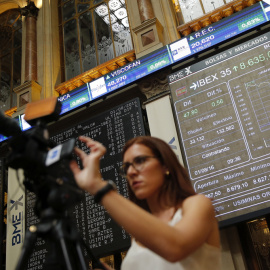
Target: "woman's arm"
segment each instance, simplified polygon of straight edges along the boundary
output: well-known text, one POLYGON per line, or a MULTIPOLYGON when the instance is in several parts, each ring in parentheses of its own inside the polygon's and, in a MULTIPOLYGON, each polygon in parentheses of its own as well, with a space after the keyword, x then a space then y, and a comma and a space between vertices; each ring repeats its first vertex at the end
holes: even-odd
MULTIPOLYGON (((138 241, 151 250, 167 260, 173 262, 179 261, 187 257, 208 240, 209 237, 216 224, 213 208, 209 199, 202 195, 196 195, 189 198, 184 202, 183 209, 183 218, 173 227, 161 221, 157 218, 115 192, 111 192, 102 199, 102 204, 116 222, 122 226, 138 241)), ((217 247, 220 239, 216 239, 216 245, 217 247)))
MULTIPOLYGON (((193 252, 205 242, 206 242, 215 225, 215 220, 213 208, 210 200, 202 195, 197 195, 190 197, 184 201, 182 208, 183 216, 182 220, 173 227, 160 221, 159 219, 147 212, 114 191, 110 191, 102 198, 101 202, 114 220, 123 227, 138 241, 151 250, 166 259, 173 262, 183 259, 193 252)), ((104 146, 99 143, 88 138, 83 137, 79 138, 84 142, 92 149, 89 155, 80 150, 76 150, 77 154, 82 160, 84 168, 80 170, 75 161, 70 165, 73 172, 78 185, 93 195, 107 183, 102 180, 99 170, 99 159, 105 154, 106 150, 104 146)))

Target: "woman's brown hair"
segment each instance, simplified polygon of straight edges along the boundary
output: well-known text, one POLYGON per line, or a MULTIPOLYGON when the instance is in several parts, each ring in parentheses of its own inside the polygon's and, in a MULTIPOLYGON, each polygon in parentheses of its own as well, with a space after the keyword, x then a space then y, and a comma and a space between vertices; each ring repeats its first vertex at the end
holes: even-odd
MULTIPOLYGON (((186 171, 179 162, 177 157, 173 151, 168 144, 161 139, 149 136, 140 136, 132 139, 127 142, 124 147, 122 152, 123 158, 125 153, 132 145, 136 144, 140 144, 144 145, 150 149, 153 153, 153 154, 160 162, 163 165, 167 168, 169 172, 169 176, 163 176, 166 178, 162 187, 159 194, 159 202, 164 206, 175 207, 179 205, 184 199, 192 195, 196 194, 193 188, 189 177, 186 171)), ((145 209, 149 210, 145 201, 138 200, 135 196, 129 186, 129 194, 130 200, 134 202, 139 205, 145 209)))

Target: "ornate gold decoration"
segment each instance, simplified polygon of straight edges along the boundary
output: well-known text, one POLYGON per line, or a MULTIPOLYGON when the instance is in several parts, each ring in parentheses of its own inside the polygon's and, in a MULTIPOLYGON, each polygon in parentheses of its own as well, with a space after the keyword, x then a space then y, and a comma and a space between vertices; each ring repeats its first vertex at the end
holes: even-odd
POLYGON ((13 114, 14 113, 17 111, 17 107, 14 107, 10 109, 6 111, 5 110, 5 115, 9 116, 10 118, 13 114))
POLYGON ((246 7, 250 6, 261 0, 238 0, 229 3, 221 7, 216 9, 209 13, 197 19, 185 24, 178 26, 177 29, 180 34, 180 36, 186 36, 194 32, 199 30, 203 27, 209 26, 210 25, 220 20, 225 17, 231 16, 234 13, 240 11, 246 7))
POLYGON ((61 95, 65 94, 70 91, 84 84, 100 77, 126 64, 135 60, 136 58, 134 49, 130 51, 101 65, 100 65, 77 76, 55 87, 55 90, 61 95))

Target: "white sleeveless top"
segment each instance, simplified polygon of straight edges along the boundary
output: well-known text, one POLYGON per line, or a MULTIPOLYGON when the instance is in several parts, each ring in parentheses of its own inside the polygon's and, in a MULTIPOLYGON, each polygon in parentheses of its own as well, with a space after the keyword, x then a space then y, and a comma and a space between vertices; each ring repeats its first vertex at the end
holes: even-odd
MULTIPOLYGON (((189 256, 181 261, 174 263, 169 262, 150 250, 137 244, 135 240, 132 240, 131 246, 126 255, 121 266, 121 270, 173 270, 221 270, 221 253, 219 248, 210 245, 205 243, 197 250, 189 256)), ((182 217, 182 213, 181 209, 178 209, 173 218, 169 223, 169 225, 174 226, 182 217)))

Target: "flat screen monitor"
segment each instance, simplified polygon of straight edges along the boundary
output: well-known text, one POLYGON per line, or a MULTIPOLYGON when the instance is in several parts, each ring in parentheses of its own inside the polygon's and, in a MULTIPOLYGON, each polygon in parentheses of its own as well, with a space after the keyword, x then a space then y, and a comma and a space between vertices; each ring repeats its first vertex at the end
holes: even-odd
POLYGON ((221 225, 227 225, 270 212, 270 78, 270 33, 266 33, 192 65, 180 70, 169 76, 169 80, 175 117, 184 157, 189 174, 196 192, 201 193, 212 199, 221 225))

